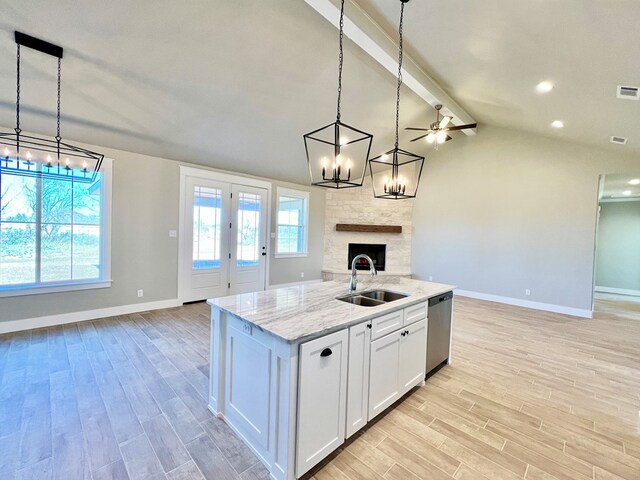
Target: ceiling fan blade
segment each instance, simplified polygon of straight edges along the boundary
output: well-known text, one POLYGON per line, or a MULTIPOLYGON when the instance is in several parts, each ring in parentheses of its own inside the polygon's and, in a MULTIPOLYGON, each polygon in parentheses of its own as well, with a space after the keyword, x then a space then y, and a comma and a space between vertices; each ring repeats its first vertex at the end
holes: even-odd
POLYGON ((428 133, 423 135, 422 135, 411 140, 409 141, 413 142, 419 140, 428 136, 430 134, 428 133))
POLYGON ((447 137, 445 141, 446 142, 447 142, 453 139, 451 136, 447 136, 447 137))
POLYGON ((431 131, 431 129, 427 128, 421 128, 409 127, 405 127, 405 130, 420 131, 431 131))
POLYGON ((439 128, 441 129, 446 127, 452 119, 452 117, 448 116, 444 116, 446 117, 443 117, 439 124, 439 128))
POLYGON ((477 123, 472 123, 474 124, 469 124, 457 126, 452 126, 445 129, 448 131, 454 131, 472 128, 476 128, 477 127, 477 123))

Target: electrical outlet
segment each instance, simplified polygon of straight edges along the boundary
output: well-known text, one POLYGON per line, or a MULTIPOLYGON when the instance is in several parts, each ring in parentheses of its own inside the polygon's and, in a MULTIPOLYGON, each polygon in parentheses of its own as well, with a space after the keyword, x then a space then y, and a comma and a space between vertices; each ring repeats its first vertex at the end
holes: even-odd
POLYGON ((530 296, 531 294, 531 290, 529 289, 525 289, 525 294, 526 296, 530 296))
POLYGON ((175 230, 169 230, 169 237, 174 238, 178 237, 177 236, 177 231, 175 230))
POLYGON ((304 278, 304 272, 301 272, 300 274, 301 278, 304 278))
POLYGON ((429 281, 433 281, 433 277, 431 276, 429 276, 428 279, 429 281))
POLYGON ((137 291, 137 297, 139 298, 143 297, 144 293, 142 289, 141 289, 137 291))

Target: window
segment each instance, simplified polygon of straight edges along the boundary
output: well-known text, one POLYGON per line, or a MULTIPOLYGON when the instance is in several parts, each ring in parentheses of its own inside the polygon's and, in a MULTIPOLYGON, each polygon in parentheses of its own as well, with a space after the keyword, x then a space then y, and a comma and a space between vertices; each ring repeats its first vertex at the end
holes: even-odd
POLYGON ((107 224, 110 190, 108 180, 110 165, 105 161, 96 181, 92 184, 45 178, 26 177, 0 173, 0 296, 17 295, 107 286, 110 274, 107 224))
POLYGON ((277 234, 276 243, 276 256, 288 257, 297 256, 306 256, 307 252, 308 222, 308 208, 309 192, 278 188, 277 234))

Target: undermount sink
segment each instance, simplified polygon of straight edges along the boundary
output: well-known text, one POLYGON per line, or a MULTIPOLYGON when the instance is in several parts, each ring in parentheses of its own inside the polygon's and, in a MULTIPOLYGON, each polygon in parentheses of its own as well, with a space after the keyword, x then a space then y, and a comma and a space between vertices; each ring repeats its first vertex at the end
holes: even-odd
POLYGON ((409 295, 383 290, 372 290, 359 293, 356 293, 342 297, 337 298, 338 300, 361 306, 372 307, 382 305, 386 303, 407 297, 409 295))
POLYGON ((390 302, 407 297, 407 294, 400 293, 384 290, 374 290, 370 291, 366 291, 359 294, 361 296, 380 301, 385 302, 385 303, 390 302))

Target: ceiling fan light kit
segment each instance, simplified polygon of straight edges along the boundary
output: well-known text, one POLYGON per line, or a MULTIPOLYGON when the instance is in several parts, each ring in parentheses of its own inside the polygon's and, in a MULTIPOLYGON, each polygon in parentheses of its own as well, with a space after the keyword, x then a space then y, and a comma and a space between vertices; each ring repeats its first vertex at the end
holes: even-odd
POLYGON ((420 140, 424 138, 428 144, 434 144, 436 150, 440 144, 441 144, 452 139, 447 132, 476 128, 477 124, 476 123, 457 126, 450 125, 452 118, 451 116, 441 116, 442 105, 438 104, 435 107, 437 113, 436 117, 436 121, 431 124, 429 128, 407 127, 406 130, 413 131, 420 131, 425 133, 411 140, 413 142, 420 140))

